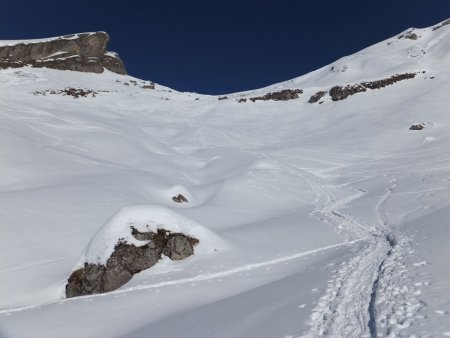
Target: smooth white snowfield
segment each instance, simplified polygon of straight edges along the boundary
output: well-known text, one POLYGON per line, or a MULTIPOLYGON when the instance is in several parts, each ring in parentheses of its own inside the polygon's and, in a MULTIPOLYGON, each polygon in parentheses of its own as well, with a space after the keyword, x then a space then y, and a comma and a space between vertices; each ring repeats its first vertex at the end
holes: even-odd
POLYGON ((450 96, 450 24, 437 29, 415 29, 418 40, 400 39, 396 36, 304 76, 263 89, 227 95, 229 100, 192 93, 180 93, 158 85, 155 90, 142 88, 144 81, 111 73, 93 74, 30 68, 0 70, 0 248, 0 338, 99 337, 139 338, 144 337, 370 337, 444 337, 450 335, 450 96), (129 221, 145 226, 152 220, 176 228, 175 218, 204 234, 194 255, 182 261, 163 259, 151 268, 136 275, 120 289, 106 294, 64 299, 64 287, 69 275, 85 256, 103 224, 118 230, 103 238, 115 238, 129 221), (322 103, 308 104, 311 94, 340 85, 376 80, 407 72, 418 72, 417 76, 380 89, 365 91, 334 103, 327 95, 322 103), (236 103, 236 98, 251 97, 286 88, 301 88, 305 92, 296 100, 236 103), (97 96, 74 99, 70 96, 32 94, 69 87, 97 90, 97 96), (177 205, 170 199, 181 192, 190 202, 177 205), (427 124, 422 131, 408 130, 417 121, 427 124))

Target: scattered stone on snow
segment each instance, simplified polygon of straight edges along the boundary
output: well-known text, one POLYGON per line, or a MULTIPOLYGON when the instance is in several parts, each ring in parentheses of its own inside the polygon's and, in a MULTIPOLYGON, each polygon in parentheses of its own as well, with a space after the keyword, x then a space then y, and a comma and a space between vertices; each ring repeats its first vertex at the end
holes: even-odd
POLYGON ((47 90, 37 91, 33 92, 33 95, 39 95, 46 96, 47 94, 54 95, 71 96, 75 98, 84 97, 94 97, 101 92, 103 93, 106 92, 110 92, 105 90, 101 91, 96 91, 89 89, 77 88, 69 87, 67 88, 55 90, 47 90))

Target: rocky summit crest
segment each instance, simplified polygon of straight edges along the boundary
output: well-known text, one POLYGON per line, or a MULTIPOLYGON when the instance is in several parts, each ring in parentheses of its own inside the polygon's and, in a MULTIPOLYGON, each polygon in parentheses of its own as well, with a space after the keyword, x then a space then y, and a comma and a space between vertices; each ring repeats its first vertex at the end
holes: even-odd
POLYGON ((105 69, 120 74, 126 74, 126 70, 123 62, 117 54, 106 50, 108 44, 110 39, 108 34, 104 32, 96 32, 92 33, 81 33, 52 38, 35 40, 9 41, 0 44, 0 69, 11 68, 17 68, 25 66, 30 66, 40 68, 48 68, 62 70, 68 70, 84 72, 102 73, 105 69))

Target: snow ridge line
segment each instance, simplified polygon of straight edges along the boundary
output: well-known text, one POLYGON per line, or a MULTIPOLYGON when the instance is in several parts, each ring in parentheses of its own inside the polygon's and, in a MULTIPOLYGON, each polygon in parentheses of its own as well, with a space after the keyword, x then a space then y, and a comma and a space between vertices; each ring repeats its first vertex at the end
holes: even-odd
POLYGON ((262 267, 270 266, 274 265, 324 251, 344 246, 350 246, 365 239, 358 239, 356 240, 348 241, 335 244, 314 249, 266 261, 241 266, 236 268, 214 273, 201 274, 193 277, 185 278, 157 283, 148 285, 141 285, 118 290, 102 294, 98 294, 71 298, 66 298, 40 304, 14 308, 0 310, 0 314, 6 314, 28 310, 37 309, 40 307, 59 303, 76 301, 99 297, 105 297, 134 291, 157 288, 174 285, 177 285, 203 281, 224 277, 238 273, 248 271, 262 267))

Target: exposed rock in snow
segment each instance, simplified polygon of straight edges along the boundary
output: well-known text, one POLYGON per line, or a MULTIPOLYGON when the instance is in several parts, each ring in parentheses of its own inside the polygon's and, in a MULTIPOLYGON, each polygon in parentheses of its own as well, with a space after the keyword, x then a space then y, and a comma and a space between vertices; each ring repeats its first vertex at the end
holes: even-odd
POLYGON ((416 40, 421 37, 415 33, 413 32, 415 31, 411 30, 407 32, 406 33, 399 36, 398 39, 405 39, 416 40))
POLYGON ((321 98, 327 94, 327 92, 325 91, 320 91, 311 96, 308 102, 310 103, 314 103, 318 102, 321 98))
POLYGON ((353 95, 360 92, 364 92, 368 89, 379 89, 393 84, 400 81, 413 78, 416 76, 416 73, 405 73, 403 74, 397 74, 385 79, 367 82, 362 82, 358 84, 344 86, 335 86, 329 90, 330 95, 333 101, 343 100, 349 96, 353 95))
POLYGON ((86 248, 78 264, 78 268, 71 275, 66 286, 66 294, 68 298, 77 296, 108 292, 116 289, 128 282, 134 274, 154 266, 164 255, 173 260, 182 260, 194 254, 194 246, 200 244, 197 251, 200 255, 213 252, 224 246, 221 240, 210 231, 193 221, 166 208, 154 206, 133 206, 120 209, 111 219, 106 222, 94 236, 86 248))
POLYGON ((190 238, 181 234, 172 234, 167 240, 163 253, 171 259, 174 260, 181 260, 192 255, 193 253, 193 244, 199 243, 196 239, 190 238))
POLYGON ((449 25, 450 25, 450 19, 449 19, 447 20, 446 20, 433 28, 433 32, 434 31, 444 26, 449 25))
POLYGON ((172 200, 177 203, 188 203, 188 202, 187 198, 183 195, 182 194, 178 194, 177 196, 172 197, 172 200))
POLYGON ((262 96, 249 98, 253 102, 254 102, 258 100, 262 100, 265 101, 269 100, 280 101, 285 101, 298 98, 300 96, 297 94, 302 94, 304 90, 298 89, 286 89, 276 92, 268 93, 262 96))
POLYGON ((11 44, 0 44, 0 69, 10 68, 16 68, 26 66, 51 68, 61 70, 68 70, 86 72, 101 73, 106 69, 119 74, 126 74, 126 70, 122 61, 116 53, 105 51, 110 38, 105 32, 96 32, 94 33, 83 33, 41 40, 17 41, 11 44))
POLYGON ((194 254, 194 245, 199 244, 198 240, 180 233, 171 233, 161 228, 156 232, 140 232, 133 227, 129 230, 138 241, 145 241, 145 245, 137 246, 120 241, 116 245, 112 254, 107 261, 105 265, 84 263, 84 267, 73 272, 69 278, 66 287, 66 294, 67 298, 91 294, 102 293, 112 291, 120 287, 129 281, 134 274, 147 269, 155 265, 161 258, 162 253, 173 260, 182 260, 194 254))
MULTIPOLYGON (((37 91, 33 92, 33 95, 41 95, 46 96, 47 94, 54 95, 72 96, 73 98, 86 97, 94 97, 100 92, 89 89, 77 88, 68 87, 68 88, 56 90, 47 90, 37 91)), ((106 91, 100 91, 103 92, 108 92, 106 91)))
POLYGON ((409 130, 421 130, 425 128, 425 124, 423 123, 416 123, 412 124, 409 128, 409 130))

